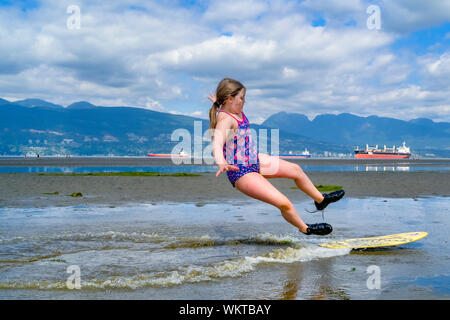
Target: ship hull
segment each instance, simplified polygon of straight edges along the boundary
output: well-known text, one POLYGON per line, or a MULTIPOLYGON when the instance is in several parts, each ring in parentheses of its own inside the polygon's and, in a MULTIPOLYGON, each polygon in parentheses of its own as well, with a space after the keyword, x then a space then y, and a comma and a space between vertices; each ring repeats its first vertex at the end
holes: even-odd
POLYGON ((394 154, 374 153, 371 154, 367 153, 355 153, 355 158, 358 159, 409 159, 411 155, 409 154, 394 154))

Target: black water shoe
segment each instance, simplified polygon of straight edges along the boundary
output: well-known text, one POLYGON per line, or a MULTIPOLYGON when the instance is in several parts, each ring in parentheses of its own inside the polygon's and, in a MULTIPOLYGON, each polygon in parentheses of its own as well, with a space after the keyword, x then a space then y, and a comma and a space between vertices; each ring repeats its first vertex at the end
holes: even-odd
POLYGON ((321 203, 317 203, 315 200, 314 203, 315 205, 317 210, 324 210, 330 203, 335 202, 339 200, 344 196, 345 192, 344 190, 340 190, 325 194, 324 192, 323 197, 324 195, 324 199, 321 203))
POLYGON ((315 224, 307 224, 308 227, 306 233, 304 234, 309 235, 313 234, 318 235, 326 235, 331 233, 332 231, 333 230, 331 225, 327 223, 319 223, 315 224))

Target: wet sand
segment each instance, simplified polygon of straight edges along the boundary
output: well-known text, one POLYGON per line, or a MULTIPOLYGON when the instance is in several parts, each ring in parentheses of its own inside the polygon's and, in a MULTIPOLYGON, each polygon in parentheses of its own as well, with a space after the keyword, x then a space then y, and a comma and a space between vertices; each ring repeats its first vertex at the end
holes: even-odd
MULTIPOLYGON (((213 203, 219 203, 225 200, 232 200, 245 201, 250 199, 231 186, 224 173, 216 179, 215 173, 209 172, 197 177, 176 177, 166 176, 144 177, 94 176, 62 176, 40 175, 36 173, 0 173, 0 205, 7 207, 27 207, 64 206, 100 204, 109 205, 168 202, 204 204, 213 203), (69 195, 75 192, 81 192, 83 197, 73 197, 69 195), (43 194, 56 192, 59 194, 43 194)), ((411 172, 306 172, 315 185, 342 185, 348 197, 358 198, 371 197, 402 198, 433 197, 450 197, 450 171, 411 172)), ((296 187, 293 181, 288 179, 270 179, 271 183, 294 202, 308 197, 296 187)))

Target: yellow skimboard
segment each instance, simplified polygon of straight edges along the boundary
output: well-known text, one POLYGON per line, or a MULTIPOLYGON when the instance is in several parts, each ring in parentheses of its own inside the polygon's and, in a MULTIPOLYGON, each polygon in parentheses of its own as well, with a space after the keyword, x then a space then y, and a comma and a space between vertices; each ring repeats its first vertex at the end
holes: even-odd
POLYGON ((401 233, 375 237, 359 238, 349 239, 318 244, 322 247, 338 249, 339 248, 349 248, 353 249, 364 248, 369 248, 399 245, 419 240, 427 236, 429 234, 426 232, 411 232, 407 233, 401 233))

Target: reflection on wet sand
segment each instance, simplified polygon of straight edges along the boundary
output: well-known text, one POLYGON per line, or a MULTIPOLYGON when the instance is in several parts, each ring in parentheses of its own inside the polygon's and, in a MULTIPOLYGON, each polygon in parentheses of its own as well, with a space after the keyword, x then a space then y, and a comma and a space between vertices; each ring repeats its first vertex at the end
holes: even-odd
POLYGON ((333 270, 333 263, 332 259, 328 259, 327 263, 316 262, 312 264, 294 264, 287 269, 286 277, 287 279, 282 290, 281 300, 294 300, 298 299, 321 300, 337 299, 342 300, 349 300, 350 298, 345 289, 339 286, 338 284, 334 285, 333 270), (303 278, 305 274, 316 274, 316 278, 307 279, 303 278), (307 270, 310 267, 314 268, 314 273, 312 273, 307 270))

